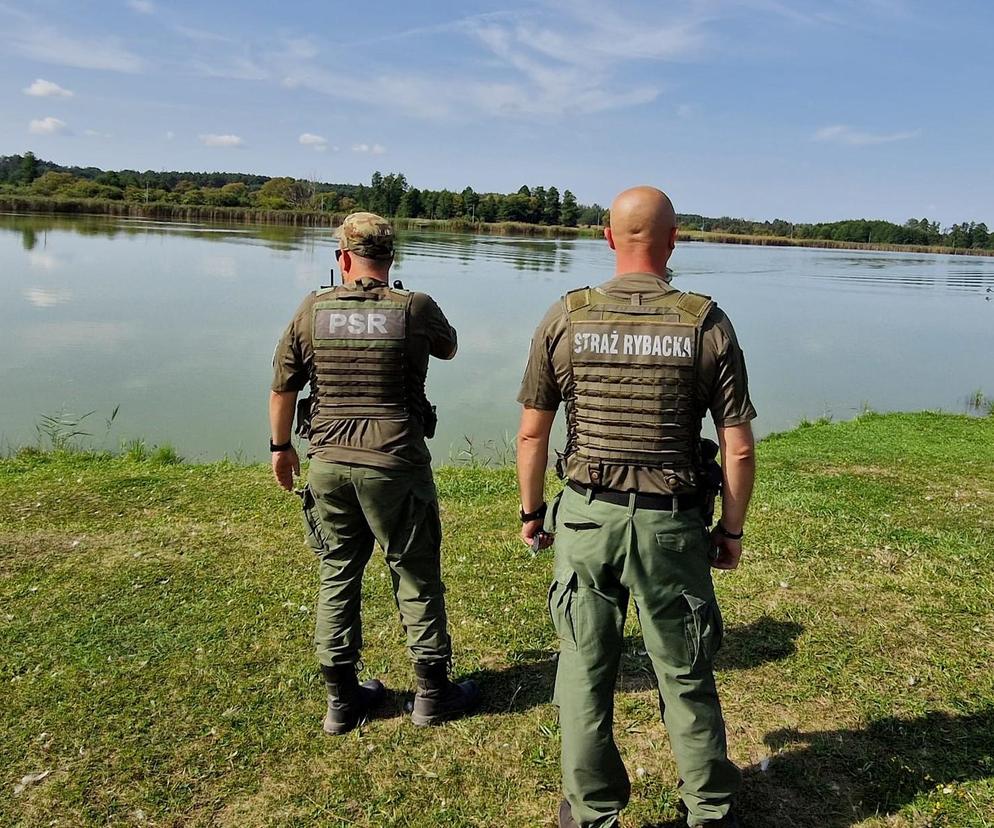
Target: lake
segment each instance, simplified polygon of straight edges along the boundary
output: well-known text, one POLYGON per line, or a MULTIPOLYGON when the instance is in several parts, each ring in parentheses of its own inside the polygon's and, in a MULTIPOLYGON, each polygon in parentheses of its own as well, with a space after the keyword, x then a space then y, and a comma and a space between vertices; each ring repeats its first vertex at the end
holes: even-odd
MULTIPOLYGON (((268 433, 266 406, 274 345, 304 293, 325 283, 336 243, 327 229, 204 226, 91 217, 0 216, 0 323, 5 334, 0 348, 0 451, 38 442, 36 425, 43 414, 95 412, 83 422, 91 446, 113 448, 129 437, 173 445, 190 460, 266 458, 268 433), (120 411, 108 430, 106 421, 117 406, 120 411)), ((850 418, 867 406, 879 411, 929 409, 966 412, 968 397, 979 388, 994 396, 994 259, 934 255, 739 246, 689 243, 679 245, 671 262, 678 287, 711 295, 731 317, 747 357, 759 434, 786 429, 809 417, 850 418)), ((531 332, 550 304, 570 288, 603 282, 613 274, 612 253, 602 241, 426 234, 402 235, 394 277, 435 297, 459 333, 460 351, 454 362, 432 362, 427 389, 440 414, 439 434, 431 444, 436 464, 476 456, 502 456, 516 429, 519 408, 515 400, 531 332)))

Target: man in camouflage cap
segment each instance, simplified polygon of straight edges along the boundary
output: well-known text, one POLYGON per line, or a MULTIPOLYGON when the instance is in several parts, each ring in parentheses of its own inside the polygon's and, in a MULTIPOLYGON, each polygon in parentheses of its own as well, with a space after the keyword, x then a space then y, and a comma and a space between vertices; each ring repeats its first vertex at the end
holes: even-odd
POLYGON ((309 293, 277 345, 270 405, 272 466, 277 482, 289 492, 301 468, 290 435, 298 393, 310 382, 310 416, 305 428, 311 462, 307 487, 301 492, 307 541, 319 559, 320 580, 315 637, 317 654, 328 691, 328 707, 323 726, 327 733, 342 734, 356 727, 385 695, 379 680, 358 684, 357 669, 362 644, 360 610, 361 580, 376 541, 384 551, 418 684, 412 716, 416 725, 434 724, 463 715, 474 707, 480 693, 472 680, 454 684, 447 675, 452 662, 440 562, 441 531, 437 499, 426 442, 434 433, 434 411, 424 394, 429 356, 452 360, 457 350, 456 334, 435 302, 425 294, 389 287, 395 235, 388 221, 369 212, 348 215, 338 233, 342 285, 309 293))
POLYGON ((534 546, 557 545, 548 607, 560 642, 555 698, 560 710, 562 780, 565 797, 559 811, 560 828, 610 828, 631 796, 629 779, 613 737, 613 700, 629 603, 635 603, 646 651, 656 674, 661 710, 682 780, 679 788, 691 826, 737 826, 731 807, 741 776, 727 754, 725 730, 712 668, 722 637, 722 623, 709 568, 734 569, 739 563, 743 525, 755 475, 750 421, 757 415, 750 400, 744 358, 729 319, 709 297, 673 289, 667 265, 676 241, 676 218, 670 199, 658 189, 638 186, 619 195, 612 204, 606 238, 616 257, 614 278, 597 287, 573 290, 552 306, 535 333, 519 397, 523 408, 517 452, 523 541, 534 546), (711 532, 700 420, 710 411, 721 445, 723 484, 721 520, 711 532), (568 483, 547 511, 543 496, 551 426, 562 403, 566 404, 567 442, 559 468, 568 483))
POLYGON ((394 251, 394 231, 389 222, 375 214, 367 212, 356 212, 347 217, 337 232, 341 251, 349 251, 360 257, 373 260, 392 260, 394 251))

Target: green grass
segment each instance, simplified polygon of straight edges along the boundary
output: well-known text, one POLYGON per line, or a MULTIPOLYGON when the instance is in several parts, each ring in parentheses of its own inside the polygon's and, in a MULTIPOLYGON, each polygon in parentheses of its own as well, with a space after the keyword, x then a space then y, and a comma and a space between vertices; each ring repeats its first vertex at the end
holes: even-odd
MULTIPOLYGON (((444 558, 457 673, 477 676, 487 698, 480 716, 438 729, 416 730, 401 712, 414 684, 382 559, 376 556, 365 577, 365 665, 394 691, 382 716, 345 738, 322 736, 323 692, 310 650, 316 563, 304 546, 295 498, 279 493, 264 466, 188 465, 138 450, 119 457, 30 451, 0 463, 0 826, 107 825, 553 826, 558 793, 558 732, 550 695, 555 639, 544 608, 551 557, 534 557, 517 541, 514 475, 508 469, 446 468, 437 473, 445 529, 444 558), (15 797, 13 789, 24 775, 52 772, 15 797)), ((745 826, 990 826, 994 820, 994 419, 932 414, 866 415, 847 423, 815 423, 759 444, 760 477, 742 568, 716 577, 729 632, 717 666, 733 756, 747 770, 741 803, 745 826)), ((633 621, 617 701, 617 736, 634 781, 625 826, 656 826, 677 819, 676 774, 633 621)))

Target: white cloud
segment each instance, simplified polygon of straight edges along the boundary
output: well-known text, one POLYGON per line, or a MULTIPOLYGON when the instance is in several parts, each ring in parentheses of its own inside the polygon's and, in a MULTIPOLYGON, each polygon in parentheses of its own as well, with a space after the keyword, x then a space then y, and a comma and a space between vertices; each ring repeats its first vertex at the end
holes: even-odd
POLYGON ((199 139, 205 146, 212 147, 239 147, 244 145, 244 141, 240 136, 232 134, 201 134, 199 139))
POLYGON ((106 139, 109 139, 113 137, 112 134, 92 129, 86 129, 83 133, 85 136, 90 137, 106 139))
POLYGON ((66 35, 49 26, 39 24, 28 18, 21 18, 27 21, 23 27, 0 35, 0 39, 8 43, 13 51, 25 57, 42 62, 79 68, 105 70, 126 73, 136 73, 142 70, 144 63, 141 58, 123 46, 117 38, 85 39, 66 35))
POLYGON ((827 143, 834 143, 847 146, 866 146, 884 144, 907 140, 920 136, 920 130, 885 133, 875 133, 859 130, 847 125, 833 125, 821 128, 814 133, 811 140, 827 143))
POLYGON ((155 5, 149 0, 127 0, 127 6, 137 13, 148 15, 154 14, 156 10, 155 5))
POLYGON ((384 66, 365 66, 350 76, 323 63, 322 54, 306 48, 283 46, 257 52, 272 76, 291 88, 305 88, 364 106, 375 100, 379 106, 432 120, 486 116, 548 119, 566 115, 587 114, 652 103, 663 92, 664 84, 652 78, 655 73, 641 73, 647 80, 633 82, 620 79, 620 70, 638 62, 694 59, 715 48, 709 25, 712 21, 701 3, 685 0, 661 13, 653 4, 637 14, 607 14, 596 0, 547 0, 524 9, 477 15, 382 37, 376 36, 363 43, 406 37, 463 38, 474 54, 456 78, 384 66))
POLYGON ((31 120, 29 126, 29 133, 37 135, 54 135, 67 132, 68 128, 67 124, 63 121, 51 116, 43 118, 31 120))
POLYGON ((53 82, 38 78, 31 85, 23 90, 25 94, 38 97, 72 97, 74 93, 53 82))
POLYGON ((175 137, 175 132, 171 130, 166 132, 164 136, 167 141, 172 141, 175 137))
POLYGON ((258 81, 269 80, 271 76, 269 70, 253 58, 242 55, 218 58, 212 57, 210 61, 200 60, 192 60, 191 67, 197 72, 208 77, 250 81, 258 81))
POLYGON ((172 28, 176 33, 195 41, 218 43, 231 43, 235 42, 231 37, 206 30, 182 25, 177 25, 172 28))
POLYGON ((315 134, 305 132, 299 136, 298 140, 301 145, 313 147, 315 151, 322 152, 326 150, 328 143, 325 137, 315 134))
POLYGON ((381 155, 386 152, 386 148, 379 144, 358 143, 353 145, 352 148, 353 152, 364 154, 381 155))

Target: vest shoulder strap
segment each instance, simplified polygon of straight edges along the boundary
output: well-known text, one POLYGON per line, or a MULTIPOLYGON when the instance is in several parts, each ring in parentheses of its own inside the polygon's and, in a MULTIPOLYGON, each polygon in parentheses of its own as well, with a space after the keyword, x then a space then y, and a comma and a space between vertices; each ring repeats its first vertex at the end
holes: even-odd
POLYGON ((713 300, 707 295, 690 292, 686 292, 681 297, 676 304, 677 307, 700 320, 704 318, 714 304, 713 300))
POLYGON ((332 291, 336 289, 334 286, 327 286, 314 291, 313 294, 315 297, 319 297, 332 291))
POLYGON ((564 298, 564 303, 568 313, 573 313, 591 304, 591 289, 587 287, 568 292, 564 298))

